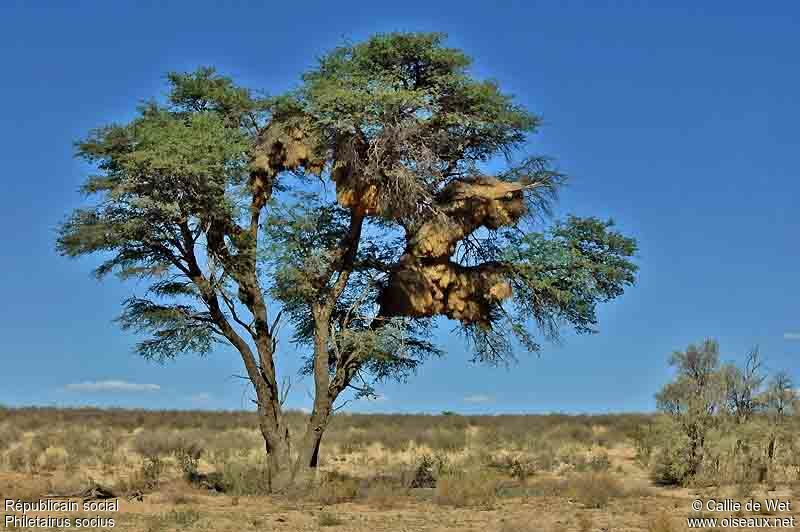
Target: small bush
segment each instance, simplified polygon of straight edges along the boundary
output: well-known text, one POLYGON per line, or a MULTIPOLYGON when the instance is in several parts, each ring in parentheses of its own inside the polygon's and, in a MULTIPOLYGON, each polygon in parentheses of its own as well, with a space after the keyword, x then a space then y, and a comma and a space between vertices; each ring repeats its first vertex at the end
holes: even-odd
POLYGON ((560 463, 578 468, 582 466, 585 462, 585 448, 575 443, 570 443, 561 446, 556 454, 556 461, 560 463))
POLYGON ((182 473, 187 476, 198 472, 199 460, 203 452, 203 448, 197 443, 184 443, 177 448, 174 453, 179 468, 182 473))
POLYGON ((535 473, 537 467, 535 461, 525 457, 519 456, 504 455, 498 460, 492 460, 488 465, 523 483, 527 482, 527 479, 535 473))
POLYGON ((587 508, 602 508, 606 507, 610 498, 621 496, 623 492, 621 485, 614 478, 607 474, 603 473, 588 473, 573 476, 569 481, 569 490, 577 501, 582 504, 587 508))
POLYGON ((686 458, 688 452, 684 446, 672 442, 668 442, 652 457, 650 474, 653 482, 658 485, 663 486, 685 485, 690 479, 688 462, 686 458))
POLYGON ((155 456, 153 457, 145 458, 140 470, 140 477, 141 481, 147 489, 152 489, 156 487, 160 484, 161 478, 166 468, 165 464, 159 457, 155 456))
POLYGON ((24 447, 20 446, 8 452, 6 459, 10 470, 16 472, 24 472, 28 467, 28 452, 24 447))
POLYGON ((636 458, 640 465, 644 467, 649 467, 651 456, 657 444, 658 438, 658 433, 652 423, 648 423, 634 427, 630 432, 629 436, 633 443, 636 453, 636 458))
POLYGON ((14 426, 7 423, 0 425, 0 452, 7 450, 22 439, 22 432, 14 426))
POLYGON ((222 483, 225 492, 235 496, 243 496, 266 495, 271 492, 271 481, 267 467, 263 464, 253 464, 247 463, 229 462, 224 465, 222 473, 222 483))
POLYGON ((431 488, 435 486, 438 477, 451 471, 451 466, 446 456, 442 454, 424 455, 419 459, 410 488, 431 488))
POLYGON ((589 470, 595 472, 605 472, 609 470, 611 465, 610 460, 607 453, 602 452, 595 455, 589 460, 588 465, 589 470))
POLYGON ((500 485, 496 478, 481 472, 471 473, 451 473, 444 475, 437 481, 433 499, 436 504, 457 507, 481 507, 489 509, 495 505, 500 485))
POLYGON ((316 491, 316 498, 321 504, 328 505, 343 503, 355 500, 359 494, 359 484, 356 479, 348 476, 336 473, 327 473, 322 479, 316 491))
POLYGON ((69 455, 67 453, 63 448, 57 447, 48 447, 41 456, 40 460, 42 469, 46 471, 55 471, 63 468, 67 463, 69 455))
POLYGON ((320 527, 324 527, 337 526, 344 524, 344 521, 334 515, 327 512, 322 512, 318 518, 318 523, 320 527))
POLYGON ((120 438, 111 428, 102 430, 96 443, 97 451, 99 451, 99 460, 105 470, 110 470, 120 462, 118 453, 119 445, 118 443, 120 438))

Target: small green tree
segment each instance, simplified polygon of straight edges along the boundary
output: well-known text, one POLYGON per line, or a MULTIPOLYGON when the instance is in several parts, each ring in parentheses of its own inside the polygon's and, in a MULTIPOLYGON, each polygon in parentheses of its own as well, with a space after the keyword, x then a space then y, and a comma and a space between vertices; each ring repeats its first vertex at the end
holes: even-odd
POLYGON ((667 424, 660 429, 662 444, 654 469, 654 477, 662 482, 684 484, 691 480, 714 482, 725 480, 748 483, 766 481, 779 443, 785 442, 791 455, 790 416, 794 413, 795 395, 790 378, 785 372, 778 372, 764 389, 765 377, 758 347, 752 348, 741 367, 732 363, 720 364, 717 341, 706 340, 701 346, 690 345, 686 351, 674 353, 669 362, 678 370, 675 380, 665 385, 656 397, 658 408, 666 414, 667 424))
POLYGON ((668 415, 678 428, 681 436, 675 448, 665 450, 673 459, 680 457, 680 467, 676 464, 671 466, 675 473, 666 478, 681 482, 696 475, 702 463, 706 437, 708 433, 718 422, 718 414, 723 405, 724 390, 720 373, 719 344, 714 340, 707 339, 700 345, 690 344, 685 351, 675 351, 670 358, 670 365, 674 367, 677 374, 675 380, 665 385, 656 396, 657 408, 668 415))
POLYGON ((75 212, 61 227, 57 248, 67 256, 97 254, 105 258, 96 273, 150 280, 148 295, 127 299, 120 320, 122 327, 151 335, 137 346, 143 356, 161 360, 186 352, 208 352, 218 340, 234 346, 241 356, 254 392, 271 475, 293 479, 302 468, 316 465, 322 436, 337 399, 348 387, 363 395, 374 394, 374 382, 409 376, 427 357, 441 354, 427 337, 435 317, 455 319, 479 360, 494 363, 511 359, 515 339, 532 352, 541 348, 534 334, 537 325, 545 338, 554 338, 562 325, 571 325, 581 334, 595 331, 597 304, 616 298, 635 280, 634 241, 612 230, 611 222, 571 217, 545 231, 534 230, 563 179, 542 157, 524 157, 516 164, 510 157, 541 122, 490 82, 473 79, 467 69, 471 60, 459 50, 445 47, 441 34, 389 34, 334 49, 306 74, 298 90, 273 98, 259 97, 209 69, 171 75, 168 103, 148 102, 130 123, 100 128, 78 144, 78 155, 99 169, 82 187, 99 201, 75 212), (287 320, 293 327, 293 339, 314 382, 314 403, 305 432, 294 445, 281 409, 287 393, 276 370, 277 330, 287 320), (506 156, 507 169, 490 177, 482 168, 498 156, 506 156), (276 316, 267 312, 270 300, 282 308, 276 316))
POLYGON ((786 433, 788 418, 794 414, 797 407, 797 397, 791 377, 787 372, 781 371, 774 375, 762 397, 763 405, 770 423, 770 432, 767 447, 767 458, 770 465, 774 461, 776 449, 776 443, 782 436, 786 439, 792 437, 786 433))
POLYGON ((759 349, 756 345, 747 355, 744 367, 740 369, 736 364, 729 363, 724 365, 721 370, 727 411, 731 413, 736 424, 746 424, 760 408, 759 396, 765 377, 760 370, 762 365, 759 349))

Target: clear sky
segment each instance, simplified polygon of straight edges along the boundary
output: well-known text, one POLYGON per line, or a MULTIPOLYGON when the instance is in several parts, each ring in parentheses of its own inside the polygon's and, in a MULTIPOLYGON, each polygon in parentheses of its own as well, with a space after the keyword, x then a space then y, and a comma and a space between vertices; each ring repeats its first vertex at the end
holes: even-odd
MULTIPOLYGON (((566 334, 560 346, 547 345, 539 357, 521 356, 519 364, 494 370, 470 364, 462 342, 440 331, 448 357, 430 363, 406 384, 383 386, 384 400, 351 404, 358 411, 563 412, 641 411, 654 409, 653 393, 671 376, 665 360, 671 351, 708 336, 718 338, 725 360, 741 360, 750 346, 759 344, 770 369, 787 369, 800 381, 800 325, 798 271, 798 205, 800 198, 800 70, 798 66, 800 6, 797 2, 482 2, 411 0, 400 2, 3 2, 0 6, 0 97, 5 104, 0 121, 0 222, 3 228, 0 250, 0 405, 107 405, 156 408, 249 408, 237 353, 223 347, 205 359, 186 357, 162 367, 137 358, 130 350, 136 338, 111 323, 122 299, 143 287, 90 277, 91 260, 65 260, 54 252, 55 226, 82 201, 76 189, 89 170, 73 157, 73 142, 94 127, 131 118, 138 101, 165 93, 164 73, 210 64, 244 84, 273 94, 297 85, 298 77, 319 55, 339 43, 386 31, 440 31, 475 59, 474 75, 495 78, 524 105, 543 116, 546 125, 531 141, 530 151, 551 155, 571 178, 557 212, 614 217, 621 229, 639 239, 640 282, 619 300, 600 308, 600 334, 582 337, 566 334)), ((294 384, 289 406, 308 407, 309 380, 294 384)), ((283 354, 278 363, 292 376, 298 366, 283 354)))

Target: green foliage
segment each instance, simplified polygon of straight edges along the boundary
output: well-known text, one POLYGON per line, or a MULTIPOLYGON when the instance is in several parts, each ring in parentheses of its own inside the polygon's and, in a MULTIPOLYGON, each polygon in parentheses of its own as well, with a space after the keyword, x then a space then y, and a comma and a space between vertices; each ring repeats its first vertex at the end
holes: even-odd
MULTIPOLYGON (((263 255, 273 280, 270 293, 275 299, 281 302, 293 325, 295 342, 302 345, 313 345, 315 323, 312 307, 339 277, 331 274, 340 254, 341 242, 347 236, 349 213, 334 203, 323 203, 314 195, 300 192, 295 203, 274 207, 265 225, 268 246, 263 255)), ((429 357, 441 355, 441 351, 428 341, 431 325, 424 320, 393 318, 374 328, 374 302, 378 295, 380 273, 375 266, 388 264, 397 258, 397 243, 392 239, 382 239, 379 235, 361 245, 354 259, 351 280, 332 310, 330 370, 334 372, 336 363, 342 353, 361 361, 361 369, 378 381, 390 379, 403 380, 429 357)), ((375 395, 371 384, 363 382, 359 394, 363 396, 375 395)), ((313 358, 307 355, 303 372, 313 373, 313 358)))
POLYGON ((531 316, 546 329, 554 330, 558 321, 571 323, 579 333, 594 332, 593 326, 597 323, 595 311, 597 303, 608 301, 622 294, 624 287, 634 284, 637 267, 628 259, 637 251, 635 241, 609 229, 613 226, 613 221, 603 222, 593 218, 583 219, 571 217, 563 224, 558 224, 552 229, 549 237, 534 232, 519 236, 511 236, 504 257, 512 266, 511 278, 515 289, 515 302, 524 316, 531 316))
POLYGON ((636 453, 636 458, 640 465, 646 467, 649 465, 652 454, 657 445, 659 434, 655 427, 651 422, 643 425, 638 425, 630 432, 629 436, 633 443, 636 453))
POLYGON ((510 231, 501 234, 489 259, 501 259, 507 266, 507 277, 513 287, 513 308, 497 308, 491 328, 472 326, 465 327, 466 336, 472 341, 481 360, 495 361, 508 358, 513 348, 512 339, 517 338, 529 351, 537 351, 541 348, 532 335, 529 323, 531 319, 549 339, 557 338, 560 326, 569 324, 579 333, 595 333, 597 304, 611 300, 623 293, 625 287, 633 285, 637 268, 630 259, 636 251, 636 241, 611 230, 613 221, 603 222, 594 218, 569 217, 565 223, 556 224, 548 234, 510 231))
POLYGON ((309 325, 302 322, 298 313, 305 315, 311 301, 318 295, 321 288, 329 285, 331 268, 339 250, 339 245, 347 233, 349 213, 334 202, 322 203, 316 195, 309 193, 298 193, 295 202, 287 205, 275 205, 266 220, 265 227, 267 246, 264 251, 264 258, 272 270, 274 278, 271 295, 283 303, 296 319, 299 331, 308 335, 309 325))
POLYGON ((210 352, 216 340, 215 330, 208 312, 200 312, 191 306, 183 305, 161 305, 145 299, 131 298, 125 301, 123 313, 117 319, 124 330, 133 330, 137 332, 153 332, 154 336, 137 344, 137 351, 145 358, 161 361, 174 357, 176 353, 192 352, 204 354, 210 352))
MULTIPOLYGON (((373 36, 366 42, 339 47, 321 59, 318 68, 305 74, 302 95, 309 103, 312 112, 320 123, 341 130, 383 125, 386 118, 422 117, 430 122, 429 134, 441 129, 447 129, 449 139, 462 141, 463 149, 456 153, 442 151, 442 155, 449 154, 452 159, 468 158, 477 159, 492 155, 495 150, 524 140, 522 132, 535 126, 539 120, 512 103, 510 97, 502 94, 493 82, 476 81, 468 75, 466 69, 472 61, 459 50, 441 46, 445 35, 432 33, 393 33, 373 36)), ((454 148, 456 143, 452 142, 439 148, 454 148)))
MULTIPOLYGON (((707 339, 702 345, 689 345, 686 350, 673 353, 669 363, 678 370, 675 380, 666 384, 656 396, 658 408, 666 414, 656 429, 658 448, 651 462, 652 476, 660 484, 718 484, 723 482, 752 483, 764 482, 775 465, 775 446, 792 446, 793 436, 787 433, 787 416, 792 414, 793 394, 791 382, 783 371, 776 374, 766 391, 762 385, 766 380, 762 372, 757 348, 750 352, 743 368, 730 364, 720 365, 719 344, 707 339)), ((639 438, 650 448, 650 433, 639 438)), ((784 458, 792 453, 783 453, 784 458)))
POLYGON ((663 485, 684 485, 690 480, 693 474, 690 467, 698 467, 689 460, 690 453, 688 437, 681 432, 671 430, 661 433, 660 446, 651 462, 651 477, 656 484, 663 485))
POLYGON ((471 60, 459 50, 442 46, 444 35, 435 33, 392 33, 377 35, 362 43, 340 47, 321 58, 318 67, 304 74, 304 83, 298 94, 300 104, 314 120, 331 148, 354 134, 372 148, 363 156, 346 162, 356 164, 357 171, 367 182, 380 181, 382 192, 380 212, 402 217, 414 216, 421 203, 430 200, 444 180, 456 175, 473 172, 475 162, 485 161, 497 154, 510 154, 539 123, 539 119, 513 103, 510 96, 503 94, 494 82, 476 80, 466 72, 471 60))
POLYGON ((139 277, 153 280, 150 293, 156 297, 178 297, 188 300, 186 304, 168 305, 142 298, 129 298, 119 322, 125 327, 154 335, 137 346, 145 357, 163 359, 185 351, 206 352, 211 348, 214 330, 207 312, 189 303, 199 300, 201 287, 191 283, 199 277, 200 261, 186 245, 196 243, 213 223, 232 226, 239 215, 239 194, 247 174, 250 150, 258 128, 262 126, 267 104, 262 100, 251 98, 246 90, 235 86, 228 78, 217 76, 212 69, 201 69, 192 74, 170 74, 169 106, 151 102, 140 107, 138 117, 126 125, 113 125, 98 129, 77 145, 77 156, 98 167, 101 173, 88 178, 83 187, 84 193, 100 197, 95 206, 76 210, 60 227, 57 248, 62 254, 73 257, 101 252, 105 259, 96 270, 98 277, 114 272, 123 277, 139 277))

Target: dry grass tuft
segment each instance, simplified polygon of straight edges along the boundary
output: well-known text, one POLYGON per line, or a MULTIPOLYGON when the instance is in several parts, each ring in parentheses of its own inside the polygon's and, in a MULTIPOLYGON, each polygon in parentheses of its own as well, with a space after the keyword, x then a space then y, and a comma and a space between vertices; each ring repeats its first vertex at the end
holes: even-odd
POLYGON ((173 510, 159 515, 148 517, 146 525, 146 532, 165 532, 179 529, 192 527, 198 523, 202 517, 200 513, 194 509, 188 508, 184 510, 173 510))
POLYGON ((568 481, 568 492, 571 493, 576 500, 587 508, 605 508, 612 497, 617 497, 622 496, 624 492, 622 487, 618 480, 606 473, 574 474, 568 481))
POLYGON ((664 512, 660 512, 647 523, 646 532, 675 532, 674 526, 668 514, 664 512))
POLYGON ((433 500, 436 504, 457 507, 479 507, 490 509, 494 507, 497 499, 500 483, 497 477, 489 473, 481 471, 473 472, 459 472, 446 474, 438 479, 434 492, 433 500))
POLYGON ((323 511, 318 518, 318 525, 321 527, 325 527, 338 526, 344 524, 344 521, 336 516, 330 513, 323 511))
POLYGON ((577 517, 577 524, 579 532, 590 532, 592 529, 593 521, 590 515, 585 512, 580 512, 577 517))
POLYGON ((325 505, 330 505, 353 501, 359 496, 359 483, 357 479, 346 475, 334 473, 327 473, 321 480, 316 490, 315 497, 318 502, 325 505))

